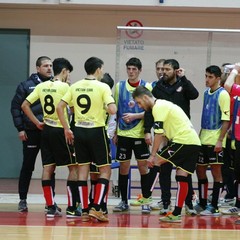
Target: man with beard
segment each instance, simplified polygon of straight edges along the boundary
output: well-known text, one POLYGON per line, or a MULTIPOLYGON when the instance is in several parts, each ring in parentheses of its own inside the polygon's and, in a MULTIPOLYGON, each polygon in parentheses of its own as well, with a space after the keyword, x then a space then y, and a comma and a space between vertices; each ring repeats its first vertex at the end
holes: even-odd
MULTIPOLYGON (((158 99, 167 100, 177 105, 182 108, 182 109, 190 120, 190 100, 196 99, 199 95, 198 91, 189 80, 185 77, 185 72, 183 68, 180 68, 178 61, 174 59, 168 59, 163 62, 162 70, 163 74, 156 84, 152 91, 153 96, 158 99)), ((160 209, 160 214, 164 214, 168 213, 171 209, 171 178, 172 164, 168 163, 160 166, 160 168, 157 166, 153 166, 150 170, 149 176, 150 180, 150 193, 151 195, 158 177, 159 176, 159 181, 162 193, 161 201, 159 203, 158 209, 160 209), (159 175, 160 170, 160 177, 159 175)), ((151 110, 145 112, 144 122, 145 132, 145 140, 148 145, 152 145, 152 137, 150 132, 154 122, 151 110)), ((188 175, 188 185, 189 191, 186 200, 186 213, 189 215, 196 215, 196 211, 193 209, 192 202, 193 189, 191 175, 188 175)))
POLYGON ((132 95, 138 106, 146 110, 152 109, 152 113, 154 120, 154 140, 150 155, 148 159, 148 166, 150 167, 163 165, 169 162, 176 167, 176 179, 178 188, 175 207, 173 212, 169 212, 165 217, 162 217, 158 220, 165 222, 181 222, 181 213, 184 202, 188 192, 188 176, 192 174, 195 170, 198 157, 198 153, 200 146, 200 140, 189 119, 180 107, 168 101, 160 99, 155 99, 150 91, 143 86, 139 86, 134 90, 132 95), (162 144, 166 145, 161 149, 162 144), (165 139, 169 139, 166 144, 165 139))

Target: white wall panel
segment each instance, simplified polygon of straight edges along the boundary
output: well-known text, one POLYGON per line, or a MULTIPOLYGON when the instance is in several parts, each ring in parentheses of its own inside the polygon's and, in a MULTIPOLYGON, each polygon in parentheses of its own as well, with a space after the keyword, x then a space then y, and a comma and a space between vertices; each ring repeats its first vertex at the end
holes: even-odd
POLYGON ((75 5, 90 5, 115 6, 132 6, 139 7, 143 6, 148 7, 154 7, 158 6, 165 7, 199 7, 222 8, 240 8, 240 1, 238 0, 197 0, 191 1, 193 0, 163 0, 163 3, 160 3, 160 0, 120 0, 122 1, 116 0, 62 0, 0 0, 0 3, 9 4, 54 4, 58 5, 62 4, 75 5))
MULTIPOLYGON (((105 63, 105 71, 109 72, 112 76, 115 76, 117 32, 117 26, 125 26, 128 21, 135 19, 139 20, 145 27, 164 27, 207 28, 227 28, 238 29, 240 20, 240 12, 223 11, 219 12, 214 11, 206 12, 202 10, 192 12, 186 8, 172 9, 165 10, 161 8, 150 11, 147 9, 142 9, 138 11, 118 9, 111 10, 95 9, 63 8, 59 9, 55 8, 35 8, 35 6, 27 8, 18 8, 10 6, 3 6, 0 3, 0 28, 30 29, 31 33, 30 54, 30 72, 35 72, 35 59, 41 55, 48 55, 53 59, 56 57, 66 57, 71 61, 74 67, 74 72, 71 74, 73 82, 85 76, 83 65, 84 61, 89 57, 94 55, 102 58, 105 63)), ((138 55, 142 58, 143 64, 143 68, 142 77, 150 81, 155 79, 154 62, 164 54, 164 57, 173 57, 179 60, 180 64, 187 69, 187 76, 198 86, 202 97, 202 92, 204 88, 204 81, 205 61, 201 61, 206 53, 205 48, 198 44, 198 51, 194 51, 194 58, 192 58, 190 52, 197 43, 196 38, 188 39, 191 44, 179 47, 178 42, 178 35, 173 38, 168 40, 168 45, 162 45, 164 37, 161 39, 158 50, 158 55, 155 47, 151 46, 151 41, 144 39, 147 43, 146 47, 149 52, 146 56, 138 55), (199 67, 195 72, 195 66, 199 67), (199 54, 199 58, 195 57, 199 54)), ((222 41, 228 42, 228 36, 215 36, 212 54, 212 64, 216 64, 220 65, 223 62, 233 62, 239 60, 236 56, 240 56, 239 42, 234 42, 230 47, 222 46, 222 41)), ((195 126, 199 129, 199 117, 202 102, 200 98, 192 104, 192 118, 195 126)), ((39 157, 33 177, 41 177, 41 161, 39 157)), ((66 168, 60 168, 58 178, 66 178, 66 168)), ((126 77, 124 66, 126 58, 122 60, 121 79, 126 77)), ((135 53, 129 52, 125 55, 131 57, 135 53)), ((200 42, 205 40, 199 37, 200 42)), ((10 66, 10 70, 15 67, 17 66, 10 66)))
POLYGON ((210 0, 212 1, 206 0, 163 0, 163 3, 160 3, 160 0, 120 0, 122 1, 116 0, 90 0, 92 1, 86 0, 60 0, 61 3, 74 4, 82 4, 95 5, 93 4, 100 5, 114 5, 135 6, 157 6, 178 7, 203 7, 224 8, 239 8, 240 6, 240 1, 238 0, 210 0))

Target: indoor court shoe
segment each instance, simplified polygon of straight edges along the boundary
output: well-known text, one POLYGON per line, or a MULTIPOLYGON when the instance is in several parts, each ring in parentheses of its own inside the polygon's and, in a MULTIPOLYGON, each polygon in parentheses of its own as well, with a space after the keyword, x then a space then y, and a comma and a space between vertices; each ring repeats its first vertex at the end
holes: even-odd
POLYGON ((104 215, 108 215, 108 210, 107 207, 104 211, 102 208, 102 211, 104 215))
POLYGON ((150 205, 142 205, 142 213, 145 214, 150 214, 151 213, 151 209, 150 205))
POLYGON ((240 212, 240 208, 235 207, 231 207, 231 208, 224 210, 222 210, 222 214, 227 215, 238 215, 240 212))
POLYGON ((215 208, 211 205, 208 205, 205 210, 200 212, 200 215, 203 216, 220 216, 221 214, 219 210, 215 208))
POLYGON ((61 217, 62 216, 61 212, 60 212, 55 208, 53 208, 49 207, 47 212, 46 215, 48 218, 61 217))
POLYGON ((185 211, 186 215, 192 216, 196 216, 197 215, 197 211, 194 209, 192 209, 194 208, 186 205, 185 206, 185 211))
POLYGON ((99 221, 104 222, 108 222, 109 220, 103 213, 100 209, 100 211, 96 211, 95 208, 91 208, 91 210, 89 212, 89 216, 94 218, 98 220, 99 221))
POLYGON ((162 217, 158 219, 162 222, 166 222, 179 223, 181 222, 181 215, 175 216, 171 213, 169 213, 164 217, 162 217))
POLYGON ((90 218, 88 213, 87 212, 83 212, 81 216, 81 220, 82 222, 86 222, 90 221, 90 218))
POLYGON ((121 201, 117 206, 113 208, 113 212, 124 212, 129 210, 129 208, 128 204, 127 204, 123 201, 121 201))
MULTIPOLYGON (((59 212, 63 211, 62 210, 57 204, 55 201, 54 205, 59 212)), ((48 206, 46 205, 45 205, 45 210, 46 214, 48 210, 48 206)))
POLYGON ((137 199, 130 202, 130 205, 133 206, 141 206, 141 202, 140 201, 142 198, 142 194, 139 194, 137 197, 137 199))
POLYGON ((72 210, 69 206, 66 210, 66 217, 68 218, 72 218, 81 217, 81 211, 80 211, 77 209, 72 210))
POLYGON ((199 204, 198 204, 194 206, 194 210, 198 213, 196 214, 201 214, 199 213, 205 210, 205 207, 204 207, 199 204))
POLYGON ((163 207, 160 211, 159 213, 160 215, 164 215, 168 214, 171 210, 171 203, 165 203, 164 202, 163 207))
POLYGON ((233 207, 235 204, 235 198, 231 198, 233 199, 221 199, 220 202, 220 206, 222 207, 226 207, 224 208, 229 207, 233 207))
POLYGON ((28 212, 27 202, 26 199, 22 199, 24 200, 20 200, 19 205, 18 203, 18 208, 19 212, 28 212))
POLYGON ((130 202, 131 207, 132 206, 140 206, 148 204, 149 206, 152 202, 152 197, 146 198, 145 198, 143 196, 139 197, 137 200, 130 202))
POLYGON ((56 202, 55 201, 54 205, 59 212, 62 212, 62 209, 58 206, 56 202))
POLYGON ((163 208, 163 204, 162 200, 156 203, 152 203, 150 206, 151 210, 161 210, 163 208))

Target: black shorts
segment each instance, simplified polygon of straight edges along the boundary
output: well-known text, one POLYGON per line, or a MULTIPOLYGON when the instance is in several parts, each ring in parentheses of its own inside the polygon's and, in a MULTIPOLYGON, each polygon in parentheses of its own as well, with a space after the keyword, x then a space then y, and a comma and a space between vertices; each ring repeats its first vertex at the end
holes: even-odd
POLYGON ((106 133, 105 127, 89 128, 75 127, 74 132, 74 140, 75 150, 77 161, 79 165, 88 164, 92 163, 99 167, 107 165, 111 165, 111 161, 109 144, 109 140, 106 133))
POLYGON ((148 146, 145 142, 145 139, 143 138, 134 138, 118 136, 117 151, 116 155, 116 159, 121 162, 131 160, 132 156, 132 151, 134 151, 134 153, 136 160, 144 160, 148 159, 149 155, 149 150, 148 146))
MULTIPOLYGON (((116 146, 113 142, 112 139, 109 139, 110 143, 110 155, 112 160, 115 159, 116 159, 116 146)), ((92 162, 90 165, 90 173, 93 173, 100 174, 99 168, 94 164, 92 162)))
POLYGON ((170 142, 168 142, 168 145, 162 148, 157 154, 162 158, 166 160, 171 163, 171 164, 177 168, 179 168, 186 172, 190 174, 194 173, 194 172, 196 168, 196 164, 199 157, 199 154, 200 146, 196 145, 186 145, 170 142))
POLYGON ((45 125, 41 135, 41 153, 43 166, 51 165, 62 166, 67 166, 76 164, 76 160, 73 156, 73 147, 68 145, 66 142, 64 134, 64 129, 62 128, 45 125))
POLYGON ((198 161, 197 162, 198 165, 207 166, 205 165, 218 164, 223 164, 223 151, 217 153, 215 152, 214 151, 215 146, 211 145, 202 145, 201 148, 198 161))
POLYGON ((90 173, 100 174, 99 168, 94 164, 92 162, 90 165, 90 173))

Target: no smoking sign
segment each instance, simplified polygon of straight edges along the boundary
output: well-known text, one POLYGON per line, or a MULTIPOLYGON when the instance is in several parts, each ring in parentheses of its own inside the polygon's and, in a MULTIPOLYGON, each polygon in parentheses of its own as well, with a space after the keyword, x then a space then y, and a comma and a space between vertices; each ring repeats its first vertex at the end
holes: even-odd
MULTIPOLYGON (((143 32, 143 30, 135 29, 137 30, 132 29, 130 30, 126 30, 126 35, 130 38, 134 39, 139 38, 142 36, 143 32)), ((143 25, 140 21, 136 20, 133 20, 129 21, 126 25, 126 26, 133 27, 143 27, 143 25)))

